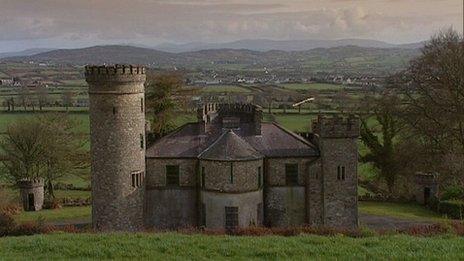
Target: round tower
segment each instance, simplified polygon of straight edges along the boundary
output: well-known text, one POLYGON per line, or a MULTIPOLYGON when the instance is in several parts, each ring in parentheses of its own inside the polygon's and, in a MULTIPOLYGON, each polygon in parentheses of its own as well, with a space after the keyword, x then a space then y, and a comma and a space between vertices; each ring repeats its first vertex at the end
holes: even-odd
POLYGON ((92 188, 92 220, 94 228, 98 230, 114 230, 133 231, 143 228, 145 160, 145 123, 144 100, 144 84, 146 77, 144 67, 125 65, 117 65, 113 66, 86 66, 85 71, 86 80, 89 85, 90 137, 92 188))

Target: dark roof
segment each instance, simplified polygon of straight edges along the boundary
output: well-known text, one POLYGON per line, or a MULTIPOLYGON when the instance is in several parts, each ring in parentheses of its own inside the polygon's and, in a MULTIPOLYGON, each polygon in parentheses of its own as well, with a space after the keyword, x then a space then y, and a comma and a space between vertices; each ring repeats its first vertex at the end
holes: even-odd
MULTIPOLYGON (((319 152, 316 146, 298 135, 290 131, 275 123, 262 123, 261 128, 261 135, 249 135, 245 127, 234 131, 234 133, 265 157, 300 157, 319 156, 319 152)), ((200 135, 199 131, 200 127, 200 123, 190 123, 181 127, 172 133, 158 140, 147 149, 146 156, 150 158, 196 158, 223 134, 222 129, 213 129, 205 135, 200 135)))
POLYGON ((229 161, 234 160, 234 161, 243 160, 251 160, 260 159, 264 156, 256 150, 245 141, 236 134, 235 134, 233 130, 227 130, 214 142, 198 156, 200 159, 211 160, 229 161))

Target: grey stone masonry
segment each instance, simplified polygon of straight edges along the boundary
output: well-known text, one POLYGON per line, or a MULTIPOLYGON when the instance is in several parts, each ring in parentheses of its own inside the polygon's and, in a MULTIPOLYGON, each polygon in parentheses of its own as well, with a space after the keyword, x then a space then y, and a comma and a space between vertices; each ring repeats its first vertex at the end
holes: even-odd
POLYGON ((94 229, 98 230, 113 231, 117 230, 128 231, 135 231, 143 228, 145 160, 145 143, 144 86, 146 76, 144 67, 127 65, 115 65, 113 66, 87 66, 85 70, 86 80, 89 85, 90 117, 92 193, 92 218, 94 229))
POLYGON ((41 177, 36 179, 27 179, 19 181, 17 185, 19 186, 21 199, 23 206, 24 211, 38 211, 42 209, 44 201, 44 181, 41 177))
POLYGON ((359 136, 359 119, 353 116, 343 117, 329 117, 319 116, 317 120, 313 123, 313 129, 319 138, 319 145, 322 168, 322 223, 327 226, 334 227, 354 228, 358 226, 357 194, 357 177, 358 149, 357 140, 359 136))

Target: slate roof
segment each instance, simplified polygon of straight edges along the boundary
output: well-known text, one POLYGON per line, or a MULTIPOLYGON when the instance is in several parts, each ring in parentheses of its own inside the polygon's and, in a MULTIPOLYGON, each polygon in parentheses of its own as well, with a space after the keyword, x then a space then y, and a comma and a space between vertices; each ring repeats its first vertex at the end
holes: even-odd
MULTIPOLYGON (((250 135, 246 128, 242 128, 234 130, 234 134, 239 137, 255 150, 265 157, 304 157, 319 156, 319 150, 316 146, 303 138, 275 123, 261 123, 261 135, 250 135)), ((146 153, 146 157, 151 158, 197 158, 200 154, 214 143, 223 133, 222 129, 213 129, 205 135, 205 134, 200 135, 200 127, 199 123, 189 123, 179 128, 172 133, 158 140, 147 149, 146 153)))
POLYGON ((226 130, 220 137, 201 153, 198 157, 201 159, 208 160, 231 161, 237 161, 254 160, 263 158, 262 154, 256 150, 249 144, 231 130, 226 130))

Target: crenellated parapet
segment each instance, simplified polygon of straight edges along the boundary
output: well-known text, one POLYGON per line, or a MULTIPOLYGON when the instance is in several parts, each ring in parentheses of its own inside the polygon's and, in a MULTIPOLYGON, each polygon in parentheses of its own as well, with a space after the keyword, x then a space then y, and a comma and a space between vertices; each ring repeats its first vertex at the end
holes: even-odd
POLYGON ((354 115, 342 116, 337 115, 333 116, 327 116, 319 115, 316 120, 313 121, 312 126, 313 132, 317 134, 322 138, 326 137, 329 138, 355 138, 359 136, 360 130, 359 122, 359 118, 354 115))
POLYGON ((44 179, 42 178, 34 178, 30 179, 23 179, 17 182, 18 187, 21 188, 30 188, 43 187, 44 185, 44 179))
POLYGON ((85 66, 85 75, 87 83, 89 83, 90 87, 89 92, 123 92, 121 93, 130 92, 140 92, 146 79, 146 70, 144 66, 130 65, 105 65, 101 66, 85 66), (138 86, 135 88, 128 88, 129 85, 138 86))

